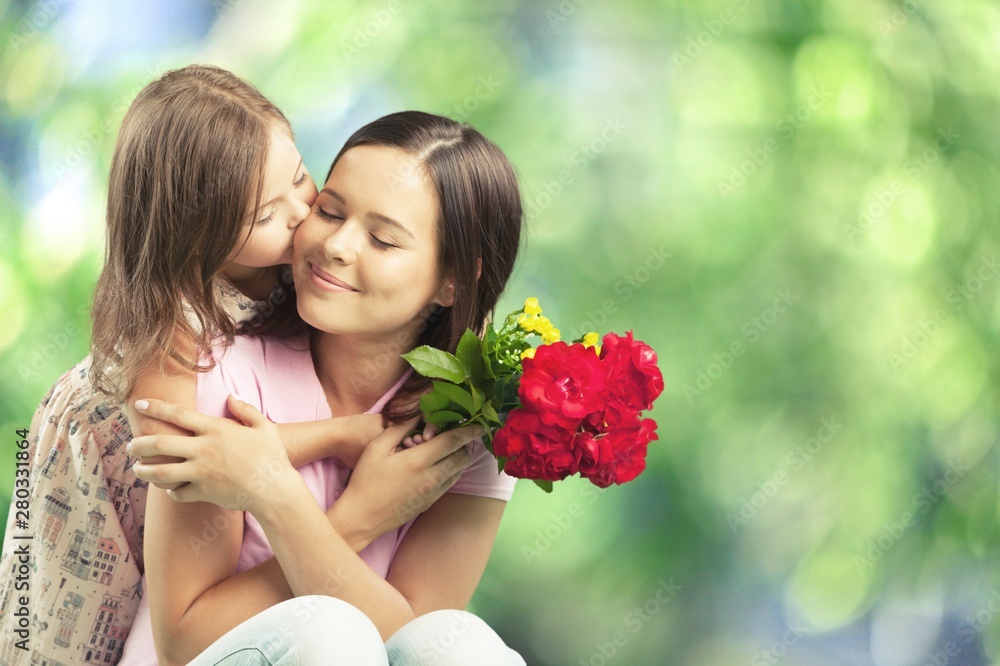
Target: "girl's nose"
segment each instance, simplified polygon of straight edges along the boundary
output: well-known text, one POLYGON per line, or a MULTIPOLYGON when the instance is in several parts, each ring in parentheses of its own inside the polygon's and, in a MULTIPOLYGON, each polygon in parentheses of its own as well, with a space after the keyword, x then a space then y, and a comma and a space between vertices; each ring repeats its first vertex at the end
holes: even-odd
POLYGON ((296 228, 310 213, 313 205, 318 195, 317 188, 312 180, 311 176, 307 176, 307 183, 302 184, 300 193, 292 197, 293 209, 292 214, 289 219, 290 228, 296 228))

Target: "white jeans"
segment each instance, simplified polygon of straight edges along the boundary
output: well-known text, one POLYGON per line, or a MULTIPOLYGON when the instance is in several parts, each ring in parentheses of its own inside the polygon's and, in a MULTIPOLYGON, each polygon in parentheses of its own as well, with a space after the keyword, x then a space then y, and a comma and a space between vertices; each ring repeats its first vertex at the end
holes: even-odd
POLYGON ((306 596, 285 601, 251 618, 225 634, 191 662, 188 666, 415 666, 525 666, 525 661, 514 651, 480 618, 466 611, 452 610, 435 611, 416 618, 401 628, 384 643, 371 620, 351 604, 335 598, 322 596, 306 596))

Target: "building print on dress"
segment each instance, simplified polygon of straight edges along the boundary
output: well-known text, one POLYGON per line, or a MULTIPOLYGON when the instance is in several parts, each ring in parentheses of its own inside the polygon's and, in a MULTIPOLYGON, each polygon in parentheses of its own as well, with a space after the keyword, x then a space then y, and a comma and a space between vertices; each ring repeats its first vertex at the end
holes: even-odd
POLYGON ((115 623, 122 598, 106 593, 103 600, 89 638, 88 644, 81 646, 81 662, 91 664, 113 664, 117 663, 130 629, 115 623))
POLYGON ((40 470, 41 475, 47 478, 51 479, 56 464, 65 447, 65 440, 61 438, 57 438, 55 446, 51 449, 40 470))
POLYGON ((97 506, 87 514, 87 527, 86 532, 78 529, 74 531, 71 537, 71 541, 66 550, 61 568, 69 572, 73 575, 85 581, 89 580, 92 566, 96 555, 97 548, 106 519, 97 506))
POLYGON ((73 635, 80 611, 85 601, 84 597, 78 594, 71 592, 67 592, 63 602, 62 608, 58 609, 57 616, 59 623, 59 629, 55 641, 57 645, 67 648, 70 647, 70 639, 73 635))
POLYGON ((45 500, 42 509, 40 532, 39 537, 47 560, 51 560, 52 555, 55 550, 72 508, 71 501, 68 493, 64 487, 57 487, 50 494, 45 496, 45 500))

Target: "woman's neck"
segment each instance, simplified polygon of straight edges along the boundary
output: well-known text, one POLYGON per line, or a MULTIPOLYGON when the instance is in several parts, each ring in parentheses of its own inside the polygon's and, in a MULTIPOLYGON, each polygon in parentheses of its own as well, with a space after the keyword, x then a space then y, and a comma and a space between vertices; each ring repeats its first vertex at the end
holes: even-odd
POLYGON ((391 388, 397 383, 409 365, 400 355, 413 348, 413 340, 406 336, 388 340, 364 340, 354 336, 332 334, 314 330, 311 337, 311 344, 314 366, 330 407, 333 416, 344 416, 362 413, 368 410, 391 388))
POLYGON ((277 280, 277 272, 275 267, 267 267, 257 268, 230 264, 221 271, 222 275, 242 293, 252 300, 263 301, 269 298, 277 280))

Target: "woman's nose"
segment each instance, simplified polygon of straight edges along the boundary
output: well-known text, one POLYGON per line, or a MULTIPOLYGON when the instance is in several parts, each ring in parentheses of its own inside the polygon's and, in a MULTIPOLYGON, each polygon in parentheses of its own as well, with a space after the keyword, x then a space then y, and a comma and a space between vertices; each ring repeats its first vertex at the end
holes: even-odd
POLYGON ((343 222, 337 227, 332 229, 324 242, 324 249, 329 259, 348 264, 353 263, 356 259, 358 252, 358 245, 363 230, 360 224, 348 220, 343 222))

